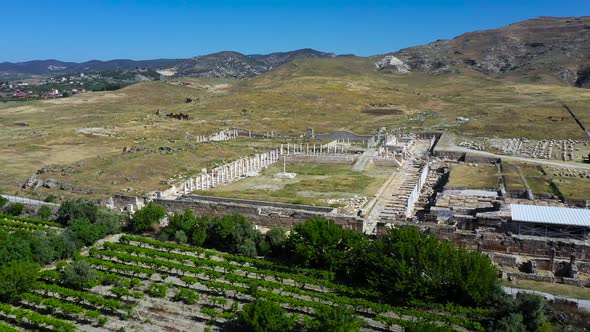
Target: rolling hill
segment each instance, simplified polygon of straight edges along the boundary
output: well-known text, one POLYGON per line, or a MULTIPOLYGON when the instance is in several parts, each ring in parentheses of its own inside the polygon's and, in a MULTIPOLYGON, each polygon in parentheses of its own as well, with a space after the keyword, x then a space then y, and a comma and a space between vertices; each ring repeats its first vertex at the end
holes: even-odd
POLYGON ((225 77, 238 78, 251 77, 266 72, 292 60, 306 58, 326 58, 335 57, 334 54, 321 52, 310 49, 303 49, 287 52, 278 52, 262 55, 246 55, 236 52, 226 51, 185 59, 161 59, 136 61, 127 59, 121 59, 105 61, 93 60, 81 63, 67 62, 56 60, 38 60, 14 63, 6 62, 0 63, 0 77, 14 75, 48 75, 78 73, 82 72, 86 73, 117 70, 133 70, 139 68, 155 70, 162 69, 168 69, 176 73, 175 76, 204 77, 225 77))

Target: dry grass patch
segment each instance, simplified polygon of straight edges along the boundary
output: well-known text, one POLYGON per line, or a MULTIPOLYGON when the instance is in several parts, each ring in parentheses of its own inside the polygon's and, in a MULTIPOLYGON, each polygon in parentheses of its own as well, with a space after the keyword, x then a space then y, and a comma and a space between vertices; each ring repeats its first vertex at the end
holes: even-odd
POLYGON ((490 164, 480 164, 477 166, 470 166, 466 164, 462 164, 458 165, 453 165, 451 168, 449 181, 447 185, 448 188, 482 189, 497 189, 497 171, 495 166, 490 164))

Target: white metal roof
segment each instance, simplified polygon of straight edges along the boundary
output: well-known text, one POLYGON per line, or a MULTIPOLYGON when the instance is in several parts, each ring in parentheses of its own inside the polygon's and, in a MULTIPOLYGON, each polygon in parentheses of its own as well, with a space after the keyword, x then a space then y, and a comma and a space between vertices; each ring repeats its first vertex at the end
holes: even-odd
POLYGON ((543 206, 529 205, 511 204, 511 210, 512 220, 520 222, 542 223, 558 225, 566 225, 590 227, 590 209, 581 209, 543 206))

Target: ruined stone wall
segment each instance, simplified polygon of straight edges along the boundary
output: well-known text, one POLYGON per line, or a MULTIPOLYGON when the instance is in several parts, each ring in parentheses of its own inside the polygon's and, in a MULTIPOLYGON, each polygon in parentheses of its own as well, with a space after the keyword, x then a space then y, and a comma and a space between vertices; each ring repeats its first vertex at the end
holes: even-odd
POLYGON ((546 258, 539 258, 535 259, 532 259, 530 260, 536 263, 536 265, 537 269, 550 271, 554 271, 553 270, 550 264, 550 259, 546 258))
POLYGON ((489 255, 492 260, 492 261, 501 266, 505 266, 513 268, 517 268, 518 266, 516 256, 511 255, 507 255, 494 253, 494 254, 489 255))
POLYGON ((557 241, 554 239, 545 239, 521 238, 514 236, 510 236, 499 234, 488 233, 475 239, 470 239, 461 234, 456 233, 445 237, 455 241, 475 241, 479 242, 482 250, 502 252, 518 254, 531 255, 543 257, 550 257, 552 248, 555 248, 555 257, 568 260, 571 255, 575 255, 576 259, 581 260, 590 260, 590 245, 579 242, 565 241, 557 241))
POLYGON ((590 207, 590 201, 586 200, 577 200, 565 199, 564 202, 566 204, 569 206, 574 207, 586 208, 590 207))
POLYGON ((330 207, 295 204, 253 200, 232 198, 219 197, 199 195, 185 195, 179 200, 186 201, 202 201, 229 204, 241 204, 249 206, 264 207, 272 207, 281 209, 298 210, 309 211, 314 213, 331 214, 336 213, 336 208, 330 207))
POLYGON ((497 163, 501 162, 501 158, 489 157, 481 156, 469 153, 465 155, 464 160, 467 163, 497 163))
POLYGON ((356 161, 357 157, 352 155, 342 156, 333 156, 325 155, 327 156, 294 155, 290 155, 285 157, 287 162, 308 162, 313 163, 336 164, 345 164, 352 165, 356 161))
POLYGON ((359 135, 352 132, 346 131, 337 131, 332 133, 324 134, 315 134, 313 138, 324 140, 349 140, 353 142, 364 142, 370 140, 374 135, 359 135))
POLYGON ((524 280, 540 281, 545 282, 555 282, 555 278, 551 276, 545 276, 537 274, 530 273, 512 272, 508 272, 507 275, 508 277, 524 280))
POLYGON ((590 274, 590 262, 576 262, 576 265, 578 269, 578 272, 589 274, 590 274))
POLYGON ((435 151, 433 151, 433 156, 440 158, 450 159, 455 160, 461 160, 465 157, 465 153, 461 152, 450 151, 438 150, 435 149, 435 151))
POLYGON ((295 224, 302 223, 309 219, 322 216, 335 221, 335 223, 346 229, 362 232, 362 219, 354 216, 348 216, 332 214, 325 212, 334 209, 328 208, 299 206, 288 204, 259 202, 255 201, 237 200, 226 199, 220 200, 213 200, 197 199, 193 198, 184 200, 172 200, 154 199, 155 203, 166 207, 169 211, 180 212, 189 209, 200 215, 217 216, 221 216, 233 214, 239 214, 243 215, 250 220, 253 224, 264 227, 279 226, 290 228, 295 224))

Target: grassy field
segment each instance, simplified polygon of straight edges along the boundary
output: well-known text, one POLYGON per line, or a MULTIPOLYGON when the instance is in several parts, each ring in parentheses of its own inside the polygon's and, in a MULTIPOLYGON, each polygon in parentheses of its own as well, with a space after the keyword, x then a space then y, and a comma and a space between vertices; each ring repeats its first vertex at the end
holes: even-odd
POLYGON ((460 164, 451 166, 449 181, 447 185, 448 188, 484 189, 497 189, 497 171, 495 166, 490 164, 479 164, 477 167, 464 164, 460 164))
POLYGON ((273 165, 259 176, 241 180, 229 185, 206 191, 200 191, 199 194, 226 197, 272 201, 297 204, 330 205, 321 199, 336 198, 350 198, 356 196, 372 196, 395 169, 383 167, 371 167, 364 172, 352 171, 352 165, 301 163, 289 163, 286 168, 287 172, 298 173, 294 179, 275 179, 274 175, 282 170, 283 165, 278 163, 273 165))
POLYGON ((519 164, 511 162, 503 162, 503 174, 506 187, 507 190, 525 190, 522 180, 518 174, 517 167, 520 167, 523 175, 526 179, 533 193, 538 194, 548 193, 557 194, 550 183, 553 182, 566 199, 579 200, 586 200, 590 199, 590 179, 578 177, 579 171, 562 169, 556 169, 546 166, 542 168, 536 165, 526 164, 519 164), (575 177, 561 176, 562 173, 572 173, 577 175, 575 177), (544 173, 540 170, 544 168, 544 173))
POLYGON ((583 133, 561 108, 563 102, 568 103, 585 123, 590 123, 590 106, 583 101, 590 99, 590 90, 558 86, 538 85, 495 80, 473 74, 450 76, 395 75, 378 73, 369 59, 351 58, 298 60, 256 78, 243 80, 189 79, 194 85, 181 86, 173 82, 151 82, 137 84, 117 91, 89 93, 63 99, 0 104, 0 163, 3 167, 0 177, 0 191, 15 192, 27 177, 43 166, 55 164, 74 166, 78 163, 76 176, 69 175, 68 181, 98 188, 103 196, 131 187, 135 190, 144 192, 158 189, 160 182, 176 175, 196 172, 211 160, 236 157, 244 152, 232 145, 213 148, 198 146, 191 154, 187 149, 172 156, 157 154, 135 158, 120 156, 123 148, 135 146, 157 149, 161 147, 186 147, 194 143, 193 136, 211 133, 227 127, 237 127, 257 131, 273 131, 285 134, 302 135, 309 126, 320 132, 344 129, 366 134, 382 126, 421 129, 444 129, 469 135, 511 137, 518 136, 537 138, 583 138, 583 133), (154 114, 158 111, 190 114, 190 121, 175 120, 154 114), (100 128, 107 136, 92 135, 79 131, 85 128, 100 128), (377 109, 396 110, 390 113, 368 113, 363 111, 377 109), (471 120, 461 125, 456 120, 459 115, 471 120), (104 161, 99 156, 109 161, 104 170, 97 167, 104 161), (127 177, 142 179, 128 184, 127 177), (557 124, 548 117, 563 118, 557 124), (192 97, 195 102, 185 103, 186 97, 192 97))
POLYGON ((541 282, 528 280, 518 280, 518 279, 511 282, 506 280, 502 280, 503 285, 508 287, 523 288, 539 291, 551 294, 558 296, 563 296, 578 299, 590 300, 590 289, 580 287, 561 284, 541 282))

